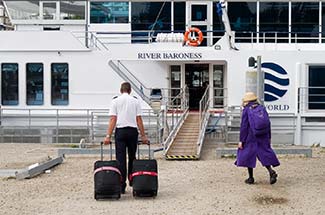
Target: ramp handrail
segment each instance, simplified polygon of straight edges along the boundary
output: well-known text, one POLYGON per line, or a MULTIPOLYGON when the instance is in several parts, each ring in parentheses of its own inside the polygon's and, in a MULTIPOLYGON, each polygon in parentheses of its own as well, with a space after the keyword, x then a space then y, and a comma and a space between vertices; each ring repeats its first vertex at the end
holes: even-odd
POLYGON ((201 150, 205 134, 205 131, 208 123, 209 115, 210 117, 209 108, 210 101, 209 94, 209 87, 208 85, 199 103, 199 129, 200 127, 199 135, 197 143, 197 148, 198 146, 197 154, 199 158, 201 150))
POLYGON ((168 133, 168 135, 165 141, 163 143, 164 153, 165 155, 171 144, 176 136, 178 131, 184 122, 188 114, 189 108, 189 97, 188 88, 189 87, 185 86, 178 95, 171 100, 170 104, 166 104, 165 119, 165 124, 164 129, 168 128, 168 116, 171 118, 172 122, 172 128, 170 132, 166 132, 168 133), (179 101, 180 99, 180 101, 179 105, 172 105, 176 102, 179 101), (174 119, 176 119, 176 123, 174 123, 174 119))
POLYGON ((201 130, 204 123, 204 120, 206 117, 208 111, 210 99, 209 98, 209 86, 207 86, 203 95, 199 103, 199 126, 201 130))

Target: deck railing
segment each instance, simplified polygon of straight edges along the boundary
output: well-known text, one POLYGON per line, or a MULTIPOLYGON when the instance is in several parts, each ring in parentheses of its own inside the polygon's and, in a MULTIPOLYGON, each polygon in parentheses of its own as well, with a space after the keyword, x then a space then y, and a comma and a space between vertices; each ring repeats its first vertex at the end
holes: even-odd
MULTIPOLYGON (((86 32, 76 31, 71 33, 88 48, 103 50, 109 50, 109 45, 116 44, 127 44, 136 43, 149 44, 155 42, 174 42, 183 43, 183 38, 178 38, 180 33, 184 35, 185 31, 171 31, 169 30, 157 31, 153 34, 150 30, 142 30, 140 31, 130 31, 108 32, 100 32, 90 31, 86 32), (161 33, 166 39, 162 38, 161 33)), ((238 43, 250 44, 253 49, 256 44, 272 45, 276 48, 282 44, 290 44, 297 45, 293 47, 298 48, 298 44, 318 44, 325 43, 325 37, 323 32, 277 32, 235 31, 235 42, 238 43)), ((201 30, 204 34, 204 41, 206 41, 208 46, 213 46, 223 37, 225 32, 221 30, 201 30)))

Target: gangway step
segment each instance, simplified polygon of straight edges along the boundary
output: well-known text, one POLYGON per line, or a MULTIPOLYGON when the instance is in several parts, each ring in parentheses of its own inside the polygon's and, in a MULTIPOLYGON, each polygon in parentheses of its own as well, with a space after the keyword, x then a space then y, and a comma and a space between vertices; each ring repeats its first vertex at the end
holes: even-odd
POLYGON ((166 155, 166 159, 169 160, 197 160, 200 158, 196 155, 166 155))

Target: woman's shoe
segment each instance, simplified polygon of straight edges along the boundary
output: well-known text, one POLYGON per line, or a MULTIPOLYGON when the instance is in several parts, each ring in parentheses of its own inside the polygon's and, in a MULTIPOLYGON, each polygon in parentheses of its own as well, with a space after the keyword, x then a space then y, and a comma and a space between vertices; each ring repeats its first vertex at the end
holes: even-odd
POLYGON ((277 181, 277 176, 278 176, 276 172, 273 170, 270 174, 270 184, 275 184, 277 181))
POLYGON ((246 184, 254 184, 254 178, 251 177, 247 179, 245 181, 246 184))

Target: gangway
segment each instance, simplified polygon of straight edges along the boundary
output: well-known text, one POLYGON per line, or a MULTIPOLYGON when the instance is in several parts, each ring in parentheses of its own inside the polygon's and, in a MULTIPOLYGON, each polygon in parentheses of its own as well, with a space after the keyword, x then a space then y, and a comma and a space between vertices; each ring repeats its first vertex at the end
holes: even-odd
POLYGON ((170 144, 165 154, 166 160, 196 160, 200 158, 201 151, 204 139, 206 129, 210 115, 209 110, 209 105, 210 101, 209 96, 209 87, 207 87, 205 92, 200 102, 199 107, 199 112, 191 112, 187 114, 182 124, 175 135, 170 144))

